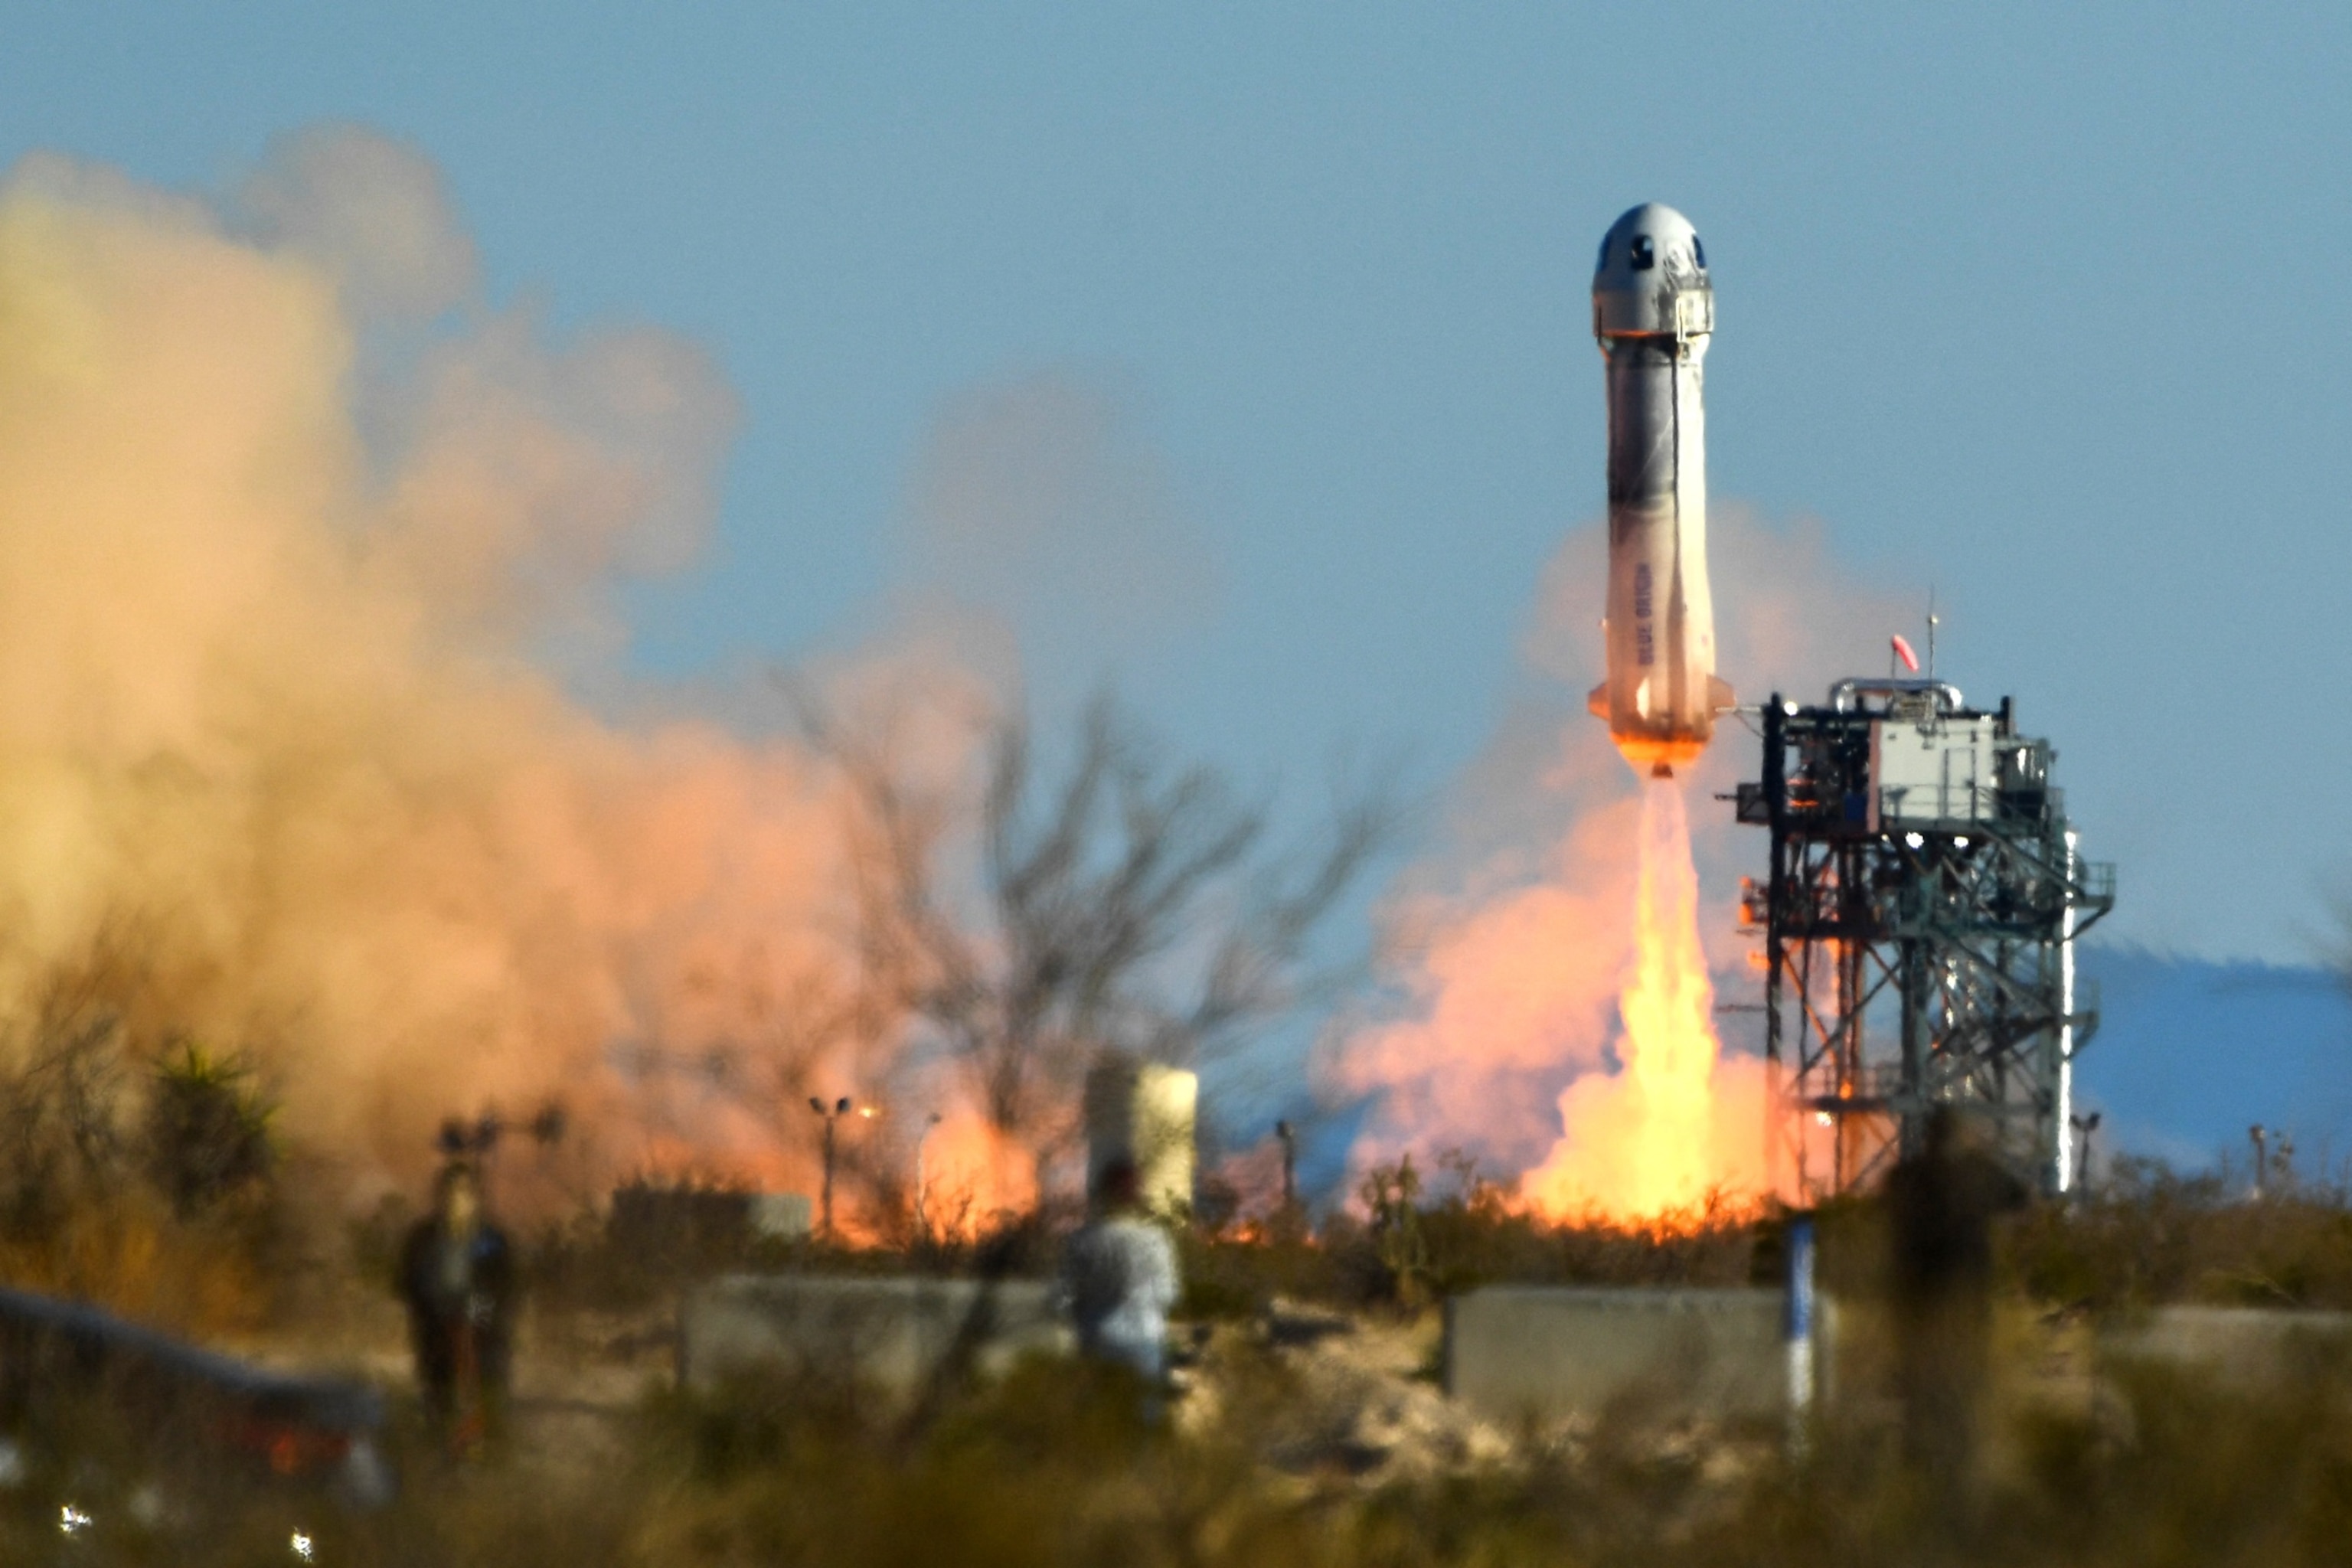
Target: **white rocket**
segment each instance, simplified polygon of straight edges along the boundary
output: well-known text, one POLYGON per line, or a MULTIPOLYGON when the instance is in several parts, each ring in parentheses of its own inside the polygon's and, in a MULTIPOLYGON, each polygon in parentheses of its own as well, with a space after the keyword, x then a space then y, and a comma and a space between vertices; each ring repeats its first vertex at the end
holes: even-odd
POLYGON ((1594 330, 1606 363, 1610 571, 1606 616, 1607 677, 1589 700, 1630 763, 1661 777, 1693 760, 1710 740, 1716 714, 1734 706, 1732 689, 1716 676, 1712 605, 1706 563, 1706 495, 1702 363, 1713 329, 1713 302, 1703 246, 1690 223, 1672 208, 1649 203, 1624 213, 1603 238, 1593 281, 1594 330))

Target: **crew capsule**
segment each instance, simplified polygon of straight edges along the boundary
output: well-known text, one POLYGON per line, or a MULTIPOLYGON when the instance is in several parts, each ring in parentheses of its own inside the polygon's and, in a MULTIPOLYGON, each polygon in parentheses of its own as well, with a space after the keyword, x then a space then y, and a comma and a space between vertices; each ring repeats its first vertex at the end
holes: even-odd
POLYGON ((1607 679, 1590 694, 1591 710, 1609 721, 1612 738, 1631 763, 1664 777, 1695 758, 1711 738, 1715 715, 1733 706, 1732 689, 1716 676, 1712 605, 1706 560, 1706 500, 1703 363, 1714 327, 1714 302, 1704 247, 1693 225, 1672 208, 1647 203, 1621 216, 1602 240, 1593 281, 1593 326, 1606 367, 1610 563, 1606 620, 1607 679))

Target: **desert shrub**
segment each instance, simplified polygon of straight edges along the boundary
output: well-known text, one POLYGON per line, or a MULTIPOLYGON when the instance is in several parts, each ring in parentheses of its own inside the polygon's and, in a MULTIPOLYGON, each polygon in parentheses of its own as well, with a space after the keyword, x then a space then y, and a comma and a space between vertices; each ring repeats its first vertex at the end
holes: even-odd
POLYGON ((1387 1296, 1407 1308, 1420 1305, 1428 1289, 1429 1260, 1422 1212, 1423 1182, 1408 1152, 1394 1166, 1375 1167, 1366 1173, 1358 1193, 1370 1219, 1366 1233, 1381 1268, 1387 1296))
POLYGON ((121 1191, 130 1181, 129 1086, 135 1076, 132 1049, 120 1013, 100 979, 75 975, 59 977, 47 987, 32 1016, 5 1030, 0 1058, 0 1231, 20 1242, 55 1230, 82 1202, 121 1191))
POLYGON ((1178 1315, 1200 1321, 1235 1319, 1264 1312, 1277 1300, 1360 1304, 1378 1299, 1387 1287, 1374 1250, 1351 1221, 1328 1225, 1319 1238, 1298 1230, 1209 1236, 1195 1230, 1179 1233, 1179 1247, 1184 1290, 1178 1315))
POLYGON ((2352 1207, 2340 1189, 2314 1185, 2281 1187, 2259 1201, 2248 1201, 2213 1173, 2181 1174, 2157 1162, 2123 1161, 2105 1187, 2086 1201, 2041 1205, 2011 1225, 2006 1251, 2009 1272, 2018 1288, 2040 1300, 2100 1310, 2187 1301, 2252 1305, 2352 1309, 2352 1207))
POLYGON ((1660 1224, 1629 1226, 1597 1213, 1563 1224, 1518 1208, 1504 1186, 1480 1176, 1472 1162, 1448 1154, 1438 1163, 1444 1178, 1433 1192, 1409 1159, 1368 1173, 1361 1191, 1366 1213, 1335 1210, 1310 1234, 1302 1224, 1264 1224, 1188 1234, 1183 1247, 1187 1313, 1204 1318, 1231 1317, 1262 1309, 1277 1296, 1338 1307, 1403 1306, 1493 1283, 1727 1287, 1746 1284, 1773 1264, 1768 1249, 1781 1220, 1717 1198, 1660 1224))
POLYGON ((266 1182, 276 1167, 278 1152, 272 1130, 277 1106, 261 1091, 256 1073, 246 1064, 213 1054, 193 1040, 165 1053, 152 1069, 140 1142, 146 1173, 180 1217, 190 1218, 253 1192, 266 1182))
POLYGON ((102 947, 82 963, 61 966, 37 993, 26 1015, 0 1021, 0 1276, 21 1287, 78 1296, 168 1327, 203 1331, 253 1326, 283 1301, 299 1245, 270 1177, 278 1155, 268 1130, 273 1108, 244 1066, 174 1039, 159 1048, 130 1026, 141 976, 116 951, 102 947))

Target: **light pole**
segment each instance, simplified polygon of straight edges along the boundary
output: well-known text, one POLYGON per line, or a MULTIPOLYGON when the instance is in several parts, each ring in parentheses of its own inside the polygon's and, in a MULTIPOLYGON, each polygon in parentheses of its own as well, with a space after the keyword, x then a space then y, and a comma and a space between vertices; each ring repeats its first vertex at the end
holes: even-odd
POLYGON ((852 1100, 845 1095, 829 1107, 821 1098, 812 1097, 809 1102, 813 1110, 823 1120, 823 1173, 820 1215, 820 1235, 831 1241, 834 1234, 834 1184, 837 1120, 852 1110, 852 1100))
POLYGON ((1283 1211, 1286 1214, 1295 1209, 1297 1199, 1296 1176, 1297 1144, 1295 1131, 1286 1120, 1277 1121, 1275 1130, 1282 1147, 1281 1186, 1283 1211))
POLYGON ((939 1112, 932 1112, 927 1118, 924 1127, 919 1134, 915 1153, 915 1216, 918 1234, 926 1243, 929 1238, 927 1202, 928 1184, 926 1160, 926 1146, 929 1136, 941 1123, 942 1118, 939 1112))
POLYGON ((2077 1165, 2075 1174, 2075 1188, 2078 1194, 2087 1197, 2092 1138, 2101 1124, 2103 1113, 2095 1111, 2086 1116, 2074 1116, 2070 1118, 2073 1126, 2079 1135, 2077 1149, 2077 1165))
POLYGON ((2256 1201, 2263 1198, 2267 1160, 2266 1140, 2268 1135, 2267 1131, 2262 1124, 2256 1123, 2250 1128, 2250 1137, 2253 1149, 2253 1158, 2252 1195, 2256 1201))

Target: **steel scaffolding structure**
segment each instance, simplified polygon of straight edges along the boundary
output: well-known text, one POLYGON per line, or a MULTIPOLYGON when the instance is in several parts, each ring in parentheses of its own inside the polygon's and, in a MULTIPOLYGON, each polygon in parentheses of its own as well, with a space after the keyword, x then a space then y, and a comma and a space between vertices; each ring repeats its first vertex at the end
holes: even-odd
POLYGON ((1861 1186, 1895 1152, 1918 1146, 1929 1110, 1941 1103, 1971 1107, 1987 1115, 2003 1155, 2048 1191, 2064 1192, 2074 1181, 2072 1067, 2096 1026, 2095 1000, 2074 976, 2074 940, 2113 907, 2113 867, 2084 862, 2050 772, 2053 752, 2046 742, 2016 735, 2011 701, 1990 712, 1969 709, 1958 689, 1942 681, 1842 681, 1822 707, 1802 707, 1776 694, 1762 710, 1762 779, 1738 788, 1738 817, 1770 831, 1767 883, 1743 883, 1743 921, 1765 938, 1765 1050, 1774 1089, 1769 1146, 1778 1169, 1807 1200, 1861 1186))

